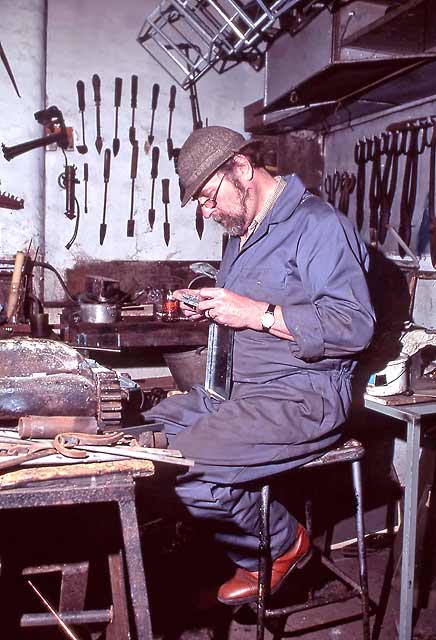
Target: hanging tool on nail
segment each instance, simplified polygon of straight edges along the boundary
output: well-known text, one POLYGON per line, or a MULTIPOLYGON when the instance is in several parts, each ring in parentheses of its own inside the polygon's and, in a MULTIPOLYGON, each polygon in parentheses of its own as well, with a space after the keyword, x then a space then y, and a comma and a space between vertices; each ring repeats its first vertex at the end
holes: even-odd
MULTIPOLYGON (((419 129, 412 126, 408 131, 409 145, 406 151, 406 161, 404 171, 402 191, 400 207, 400 224, 398 230, 400 236, 407 246, 410 246, 412 227, 412 222, 416 199, 418 168, 418 159, 420 151, 418 147, 419 129)), ((399 253, 402 258, 406 254, 403 248, 399 243, 399 253)))
POLYGON ((122 78, 116 76, 115 81, 115 94, 114 98, 115 114, 115 129, 112 147, 113 151, 114 157, 118 154, 120 146, 120 141, 118 137, 118 122, 119 108, 121 104, 122 86, 122 78))
POLYGON ((381 139, 375 135, 372 139, 367 141, 368 157, 372 162, 372 166, 369 189, 369 205, 370 209, 369 230, 370 246, 377 247, 378 243, 379 219, 379 212, 381 201, 381 139))
POLYGON ((204 127, 201 119, 199 103, 197 91, 196 84, 189 85, 189 90, 191 106, 193 125, 193 130, 195 130, 204 127))
POLYGON ((332 174, 328 174, 325 178, 324 183, 324 187, 328 197, 327 198, 328 202, 335 207, 336 205, 336 195, 339 190, 340 186, 340 174, 337 170, 332 174))
POLYGON ((88 214, 88 205, 87 207, 88 201, 88 163, 84 163, 84 168, 83 166, 84 173, 83 177, 84 187, 84 212, 88 214))
POLYGON ((171 133, 172 135, 172 122, 173 114, 175 106, 176 90, 176 86, 172 84, 170 88, 169 111, 169 118, 167 138, 167 147, 168 159, 172 161, 173 155, 173 143, 171 133))
POLYGON ((339 210, 346 215, 348 215, 350 195, 352 194, 355 188, 356 182, 356 177, 354 173, 348 173, 347 171, 343 171, 341 175, 340 193, 338 207, 339 210))
POLYGON ((135 111, 137 107, 138 83, 138 75, 131 75, 131 102, 132 116, 131 125, 129 129, 129 140, 133 147, 136 143, 135 114, 135 111))
POLYGON ((150 129, 148 137, 148 143, 150 147, 153 144, 154 138, 153 132, 154 128, 154 124, 155 114, 157 108, 159 93, 159 84, 153 84, 152 91, 152 98, 151 111, 152 109, 150 129))
POLYGON ((154 199, 155 181, 158 176, 158 170, 159 158, 160 152, 159 147, 153 147, 152 152, 152 158, 151 177, 152 181, 151 186, 151 197, 150 206, 148 214, 149 226, 153 229, 155 218, 154 199))
POLYGON ((0 41, 0 58, 2 61, 13 85, 18 96, 19 97, 21 98, 12 70, 10 66, 4 50, 0 41))
POLYGON ((107 229, 106 218, 107 194, 108 188, 108 184, 110 176, 111 149, 107 148, 106 147, 104 155, 104 193, 103 212, 103 216, 102 221, 100 227, 100 245, 103 245, 107 229))
POLYGON ((202 213, 202 208, 200 202, 197 202, 196 213, 196 229, 199 239, 201 240, 203 234, 204 228, 204 219, 202 213))
POLYGON ((170 224, 168 220, 168 206, 170 202, 169 193, 169 179, 165 178, 162 181, 162 201, 164 205, 165 211, 165 220, 163 225, 164 235, 165 242, 167 246, 169 245, 170 235, 170 224))
POLYGON ((381 195, 379 225, 379 242, 383 244, 387 234, 393 200, 395 195, 398 172, 398 160, 400 153, 400 149, 398 145, 398 140, 399 136, 398 132, 382 132, 381 136, 382 140, 382 153, 386 158, 382 173, 381 182, 381 195))
POLYGON ((75 196, 75 185, 80 183, 76 178, 76 165, 68 165, 65 158, 64 172, 58 177, 58 185, 63 189, 65 189, 65 210, 64 215, 71 220, 76 218, 75 211, 77 200, 75 196))
POLYGON ((77 153, 83 154, 87 153, 88 149, 85 140, 85 125, 84 121, 85 101, 85 86, 83 81, 79 80, 76 84, 77 89, 78 101, 79 110, 81 114, 82 138, 82 144, 76 146, 77 153))
POLYGON ((100 155, 102 148, 103 144, 103 140, 101 134, 100 110, 101 102, 101 84, 100 77, 95 73, 92 78, 92 82, 94 93, 94 99, 96 110, 96 136, 95 145, 98 152, 100 155))
POLYGON ((364 210, 365 192, 366 168, 366 140, 360 140, 355 144, 354 154, 354 158, 357 165, 356 192, 356 225, 359 231, 362 229, 364 218, 365 208, 364 210))
POLYGON ((133 237, 134 235, 135 222, 133 218, 134 208, 134 188, 135 182, 137 175, 137 168, 138 160, 139 146, 138 141, 136 141, 132 148, 131 165, 131 170, 130 174, 131 182, 131 194, 130 213, 130 217, 127 223, 127 237, 133 237))

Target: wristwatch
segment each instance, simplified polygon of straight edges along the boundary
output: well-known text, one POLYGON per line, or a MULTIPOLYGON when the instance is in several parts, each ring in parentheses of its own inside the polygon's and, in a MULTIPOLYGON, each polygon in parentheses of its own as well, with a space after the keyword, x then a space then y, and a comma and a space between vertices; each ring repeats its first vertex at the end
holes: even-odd
POLYGON ((269 304, 266 310, 261 317, 262 330, 268 332, 274 324, 275 320, 274 316, 274 312, 276 307, 277 306, 273 304, 269 304))

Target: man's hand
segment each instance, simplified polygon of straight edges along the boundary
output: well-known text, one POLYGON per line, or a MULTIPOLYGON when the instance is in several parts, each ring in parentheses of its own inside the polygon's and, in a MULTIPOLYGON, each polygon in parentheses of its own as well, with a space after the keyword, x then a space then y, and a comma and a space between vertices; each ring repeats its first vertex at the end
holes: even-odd
POLYGON ((200 320, 205 318, 204 312, 199 311, 198 307, 194 308, 190 305, 185 304, 183 301, 183 296, 196 297, 200 301, 201 299, 200 290, 196 289, 180 289, 173 292, 174 296, 180 303, 180 310, 182 311, 183 315, 187 317, 191 320, 200 320))
POLYGON ((249 298, 235 293, 224 288, 203 288, 198 291, 201 298, 198 307, 198 311, 201 311, 207 317, 216 322, 236 329, 249 328, 261 330, 260 318, 265 308, 265 303, 253 300, 249 298))

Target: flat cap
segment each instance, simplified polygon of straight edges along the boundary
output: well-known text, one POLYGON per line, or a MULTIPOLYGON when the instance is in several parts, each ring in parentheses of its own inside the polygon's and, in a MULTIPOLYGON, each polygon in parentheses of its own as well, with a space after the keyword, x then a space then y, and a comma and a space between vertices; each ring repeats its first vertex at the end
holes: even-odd
POLYGON ((182 207, 186 205, 192 197, 196 195, 202 187, 219 168, 223 164, 245 147, 257 141, 247 140, 239 133, 231 129, 220 126, 210 126, 194 130, 187 139, 181 148, 178 159, 178 172, 182 189, 182 197, 181 201, 182 207))

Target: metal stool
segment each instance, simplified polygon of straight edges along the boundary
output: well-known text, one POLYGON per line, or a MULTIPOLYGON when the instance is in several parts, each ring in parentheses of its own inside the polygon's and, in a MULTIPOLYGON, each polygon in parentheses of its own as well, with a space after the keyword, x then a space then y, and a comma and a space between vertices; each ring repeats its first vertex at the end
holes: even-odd
MULTIPOLYGON (((272 609, 266 607, 269 594, 271 560, 270 555, 269 515, 270 499, 270 481, 265 482, 261 490, 259 548, 259 572, 257 606, 257 640, 264 640, 265 619, 286 617, 295 612, 347 600, 354 597, 360 597, 362 606, 363 630, 363 640, 369 640, 370 636, 369 617, 369 606, 364 528, 362 498, 361 460, 365 452, 364 448, 358 440, 351 439, 317 459, 302 466, 297 470, 319 468, 340 463, 351 463, 353 488, 356 504, 356 510, 355 514, 357 535, 360 585, 337 567, 335 563, 320 552, 321 562, 343 582, 352 588, 348 593, 329 598, 314 597, 311 590, 307 602, 280 608, 272 609)), ((306 500, 306 529, 312 538, 312 517, 311 500, 306 500)))

